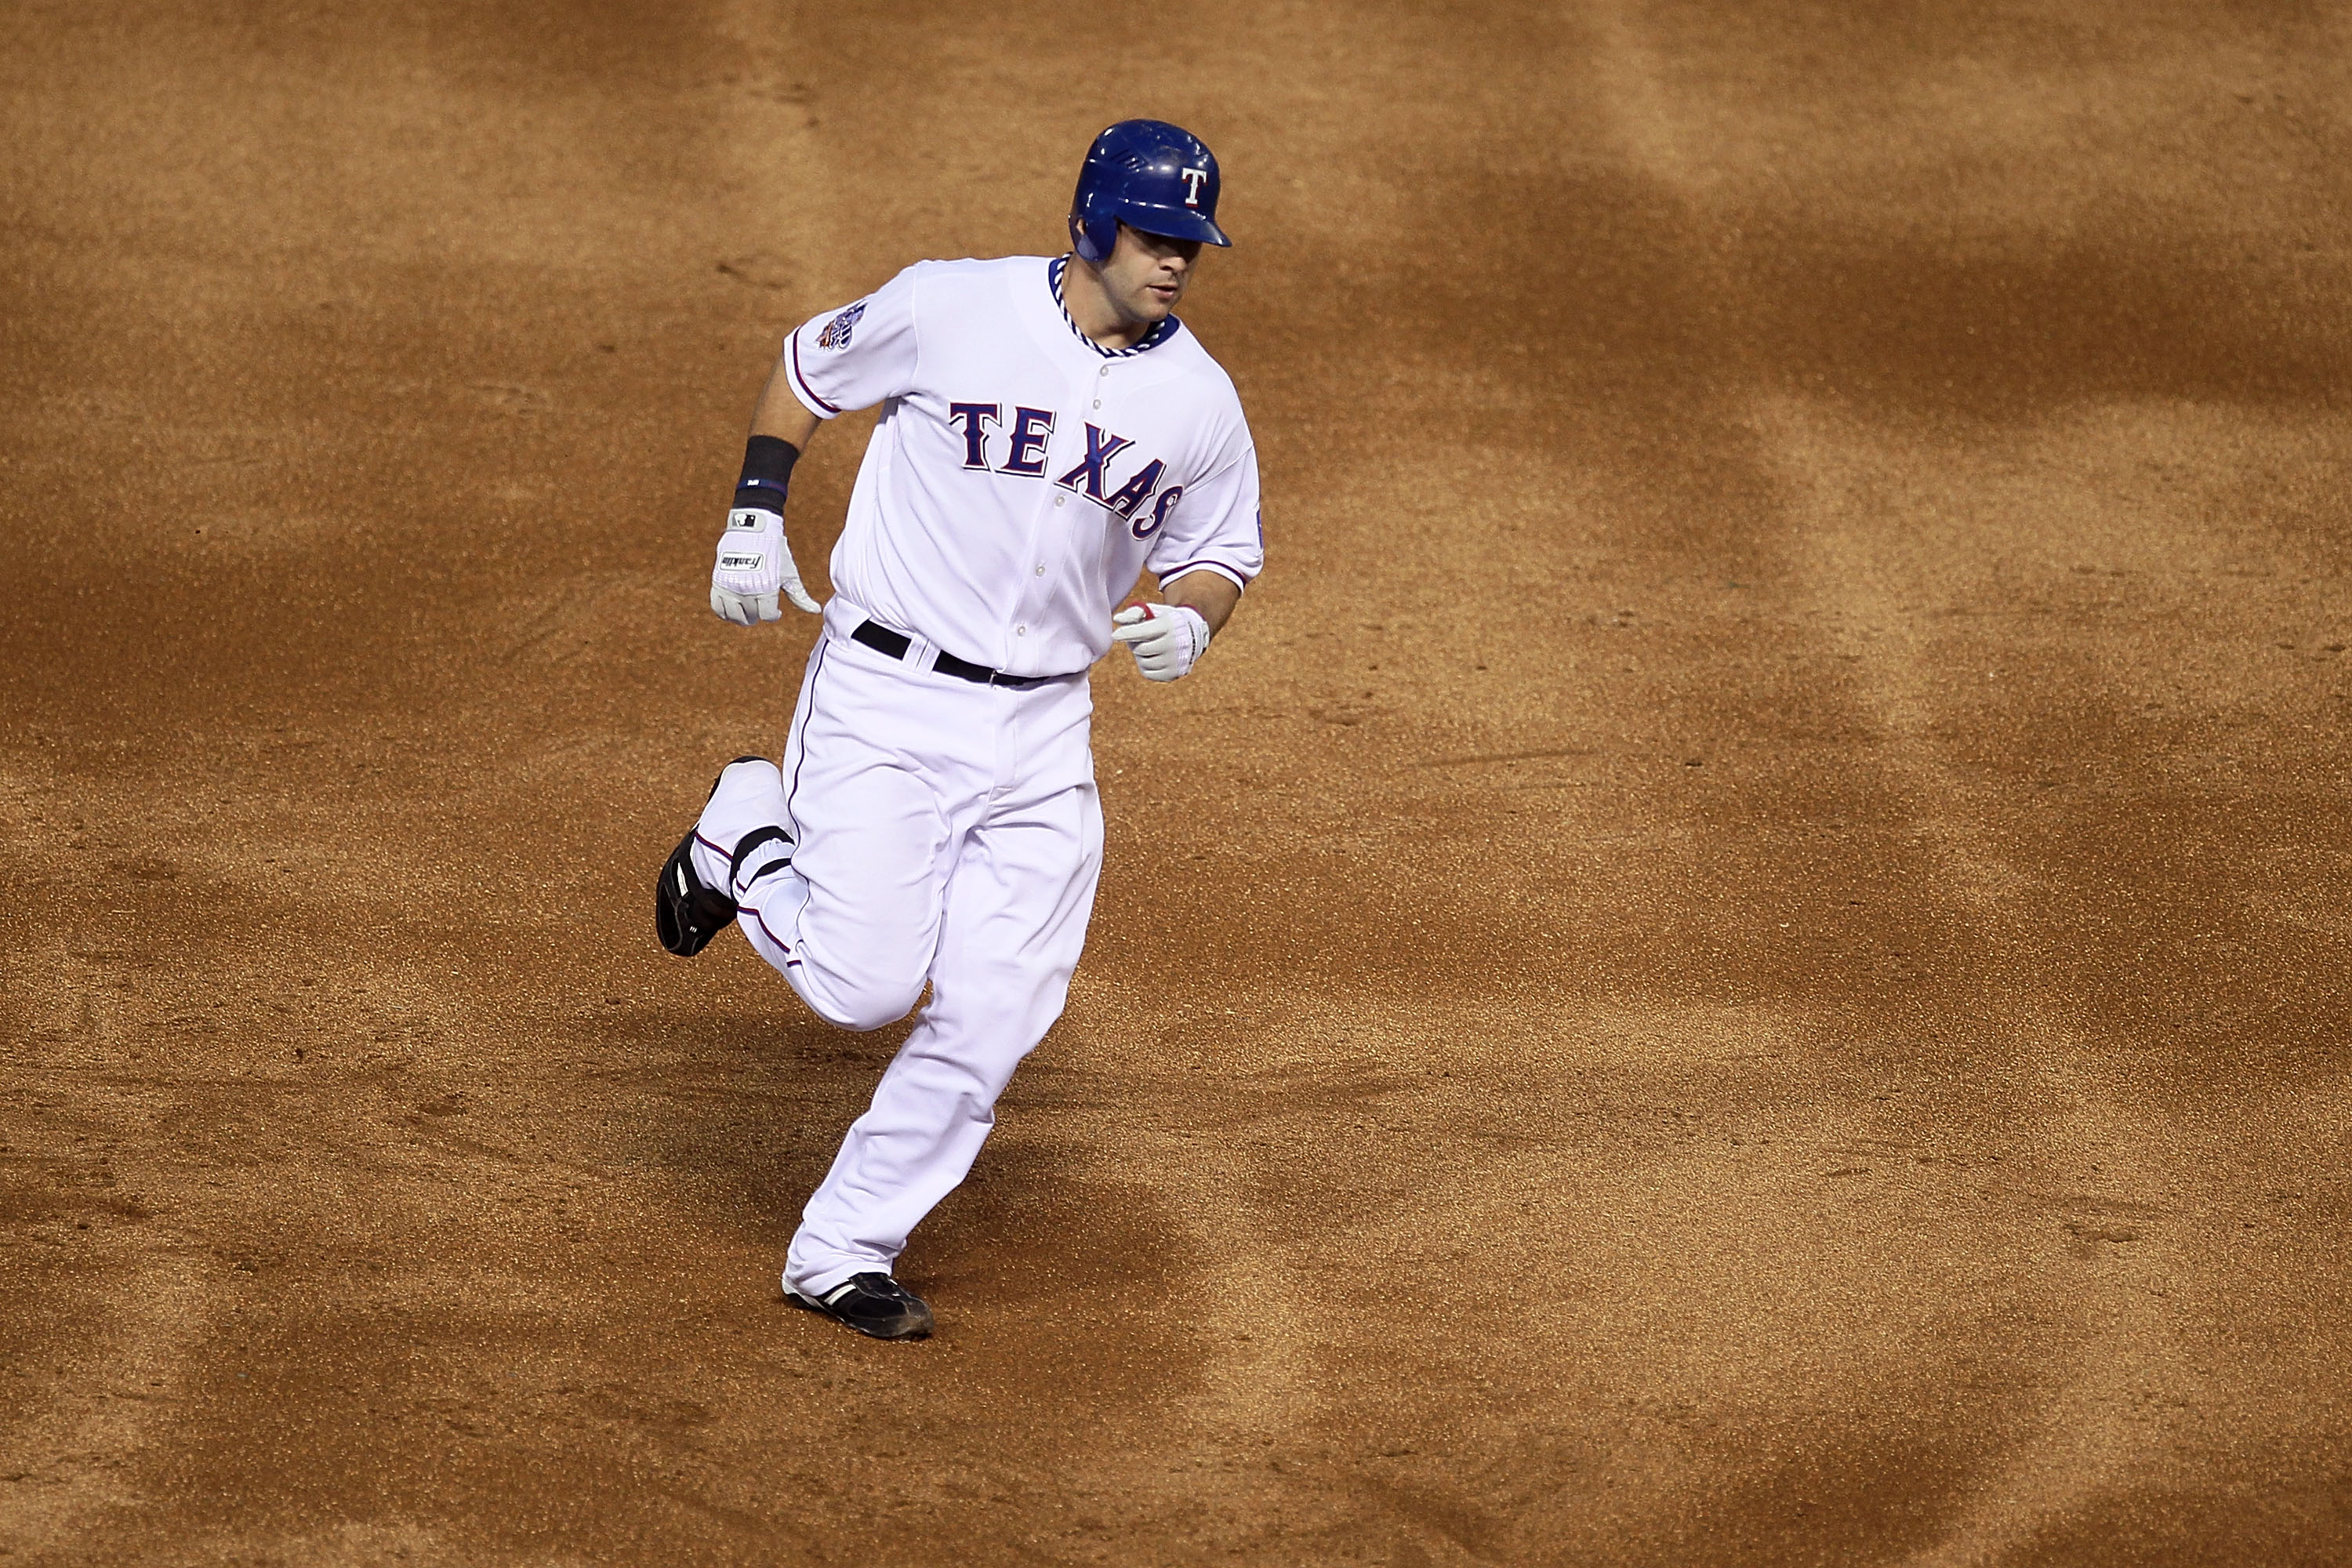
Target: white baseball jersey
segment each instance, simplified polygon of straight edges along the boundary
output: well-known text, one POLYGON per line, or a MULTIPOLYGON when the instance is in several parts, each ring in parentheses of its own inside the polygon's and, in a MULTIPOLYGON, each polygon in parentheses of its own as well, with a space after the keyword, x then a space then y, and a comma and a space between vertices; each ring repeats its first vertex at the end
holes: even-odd
POLYGON ((1108 351, 1084 336, 1061 303, 1062 258, 1020 258, 914 264, 866 300, 814 318, 793 332, 782 353, 793 393, 821 419, 881 403, 885 409, 864 458, 830 570, 836 593, 874 618, 970 661, 1018 676, 1059 675, 1084 669, 1108 650, 1111 613, 1147 568, 1163 584, 1193 570, 1213 571, 1245 587, 1264 563, 1256 453, 1230 378, 1173 316, 1132 349, 1108 351))

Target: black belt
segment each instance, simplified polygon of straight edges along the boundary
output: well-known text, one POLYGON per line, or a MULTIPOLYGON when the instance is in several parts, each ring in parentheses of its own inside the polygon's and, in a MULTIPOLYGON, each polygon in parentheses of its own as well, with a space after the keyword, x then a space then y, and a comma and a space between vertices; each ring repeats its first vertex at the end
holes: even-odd
MULTIPOLYGON (((1024 677, 1009 675, 962 659, 944 650, 937 650, 930 668, 977 684, 1026 690, 1062 678, 1050 676, 1024 677)), ((904 660, 913 643, 909 637, 888 629, 871 620, 862 622, 851 634, 852 639, 898 660, 904 660)))

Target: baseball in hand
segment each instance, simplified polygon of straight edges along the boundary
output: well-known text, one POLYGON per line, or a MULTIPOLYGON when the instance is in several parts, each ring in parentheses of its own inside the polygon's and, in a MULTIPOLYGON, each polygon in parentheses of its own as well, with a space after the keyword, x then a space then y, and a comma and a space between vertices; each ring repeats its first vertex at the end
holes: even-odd
POLYGON ((1143 677, 1155 681, 1172 681, 1188 673, 1205 651, 1212 637, 1204 617, 1188 605, 1137 605, 1125 607, 1113 616, 1113 640, 1128 645, 1143 677))

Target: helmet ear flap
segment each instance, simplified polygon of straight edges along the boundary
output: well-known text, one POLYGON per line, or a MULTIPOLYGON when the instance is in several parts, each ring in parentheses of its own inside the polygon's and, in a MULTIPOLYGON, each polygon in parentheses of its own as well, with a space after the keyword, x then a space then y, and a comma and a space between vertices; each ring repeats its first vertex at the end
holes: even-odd
POLYGON ((1075 207, 1070 217, 1070 233, 1075 252, 1081 259, 1098 265, 1107 260, 1116 247, 1117 218, 1115 215, 1099 210, 1101 204, 1096 203, 1075 207))

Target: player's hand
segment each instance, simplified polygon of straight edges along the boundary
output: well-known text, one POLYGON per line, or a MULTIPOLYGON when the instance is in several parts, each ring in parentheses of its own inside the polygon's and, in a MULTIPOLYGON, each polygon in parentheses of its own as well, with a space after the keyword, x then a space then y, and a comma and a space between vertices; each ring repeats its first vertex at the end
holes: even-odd
POLYGON ((713 612, 728 621, 747 626, 781 618, 780 596, 804 611, 818 612, 821 606, 807 594, 787 546, 780 512, 746 508, 730 510, 713 568, 710 601, 713 612))
POLYGON ((1132 605, 1113 615, 1113 640, 1129 646, 1140 674, 1154 681, 1173 681, 1190 671, 1207 648, 1212 637, 1204 617, 1188 605, 1132 605))

